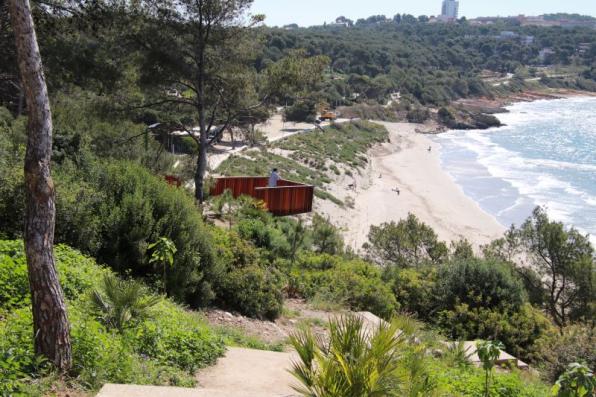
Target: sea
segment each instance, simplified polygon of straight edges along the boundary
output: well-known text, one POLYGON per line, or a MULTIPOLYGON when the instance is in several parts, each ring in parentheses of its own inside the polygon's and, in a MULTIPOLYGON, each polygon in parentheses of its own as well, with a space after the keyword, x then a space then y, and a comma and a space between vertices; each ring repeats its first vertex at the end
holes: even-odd
POLYGON ((509 112, 496 115, 505 126, 486 130, 454 130, 438 135, 433 138, 441 146, 441 160, 443 167, 468 196, 477 202, 483 210, 493 215, 503 226, 520 225, 537 205, 545 207, 550 217, 589 235, 592 243, 596 243, 596 97, 576 97, 574 98, 517 103, 507 108, 509 112))

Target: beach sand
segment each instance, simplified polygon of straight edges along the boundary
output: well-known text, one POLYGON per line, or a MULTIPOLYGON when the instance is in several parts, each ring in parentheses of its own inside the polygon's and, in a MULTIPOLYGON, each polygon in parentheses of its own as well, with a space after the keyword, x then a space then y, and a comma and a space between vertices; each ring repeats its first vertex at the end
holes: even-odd
POLYGON ((349 196, 353 208, 343 209, 328 202, 317 200, 317 210, 326 214, 332 222, 342 227, 347 245, 358 251, 367 240, 367 236, 370 226, 406 218, 408 213, 412 213, 435 230, 440 239, 449 242, 466 238, 477 247, 502 236, 505 229, 496 219, 484 211, 472 200, 466 196, 462 190, 441 167, 439 147, 426 136, 415 132, 419 125, 406 123, 389 123, 381 122, 390 132, 390 142, 374 147, 369 153, 369 166, 358 176, 354 178, 352 183, 356 183, 356 189, 348 191, 349 181, 344 178, 333 184, 331 192, 344 199, 349 196), (432 145, 432 152, 428 152, 428 147, 432 145), (398 196, 396 188, 401 192, 398 196))

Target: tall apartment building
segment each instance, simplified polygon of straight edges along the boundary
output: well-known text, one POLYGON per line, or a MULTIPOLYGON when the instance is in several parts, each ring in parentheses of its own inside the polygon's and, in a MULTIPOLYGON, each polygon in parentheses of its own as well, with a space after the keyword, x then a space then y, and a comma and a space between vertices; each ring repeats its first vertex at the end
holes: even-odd
POLYGON ((455 0, 443 0, 442 7, 442 13, 441 15, 442 19, 446 19, 450 20, 457 19, 458 17, 459 5, 459 1, 455 0))

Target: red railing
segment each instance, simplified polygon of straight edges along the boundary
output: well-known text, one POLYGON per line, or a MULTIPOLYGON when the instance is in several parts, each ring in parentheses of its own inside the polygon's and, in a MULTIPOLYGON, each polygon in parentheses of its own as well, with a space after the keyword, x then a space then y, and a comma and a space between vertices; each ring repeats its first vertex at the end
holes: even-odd
POLYGON ((268 177, 222 177, 215 179, 216 183, 211 191, 211 195, 215 196, 220 195, 226 190, 230 190, 235 198, 243 195, 247 195, 263 201, 266 205, 269 211, 275 215, 280 216, 294 215, 304 213, 311 212, 314 195, 314 187, 310 185, 306 185, 286 180, 279 180, 277 187, 272 188, 268 187, 268 177))

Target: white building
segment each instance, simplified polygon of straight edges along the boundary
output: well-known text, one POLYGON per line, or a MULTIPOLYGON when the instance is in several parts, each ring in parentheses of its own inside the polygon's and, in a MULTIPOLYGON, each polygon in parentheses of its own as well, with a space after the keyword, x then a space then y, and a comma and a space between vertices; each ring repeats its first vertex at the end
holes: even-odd
POLYGON ((458 18, 459 6, 459 1, 455 0, 443 0, 442 7, 442 11, 441 15, 442 19, 444 19, 453 20, 458 18))

